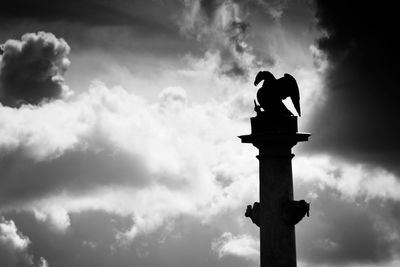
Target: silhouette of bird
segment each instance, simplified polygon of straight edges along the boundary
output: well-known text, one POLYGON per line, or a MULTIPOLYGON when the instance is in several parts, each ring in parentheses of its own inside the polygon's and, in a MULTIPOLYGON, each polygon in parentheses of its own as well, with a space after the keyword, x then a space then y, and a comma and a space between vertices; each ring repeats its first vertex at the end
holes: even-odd
POLYGON ((271 72, 267 71, 260 71, 256 76, 254 83, 256 87, 261 81, 264 81, 262 87, 258 90, 257 95, 257 99, 260 105, 264 110, 272 114, 287 115, 293 115, 293 113, 288 110, 282 101, 288 97, 290 97, 293 104, 299 116, 301 116, 300 105, 300 100, 299 89, 296 81, 294 77, 286 73, 284 75, 282 78, 276 79, 271 72))

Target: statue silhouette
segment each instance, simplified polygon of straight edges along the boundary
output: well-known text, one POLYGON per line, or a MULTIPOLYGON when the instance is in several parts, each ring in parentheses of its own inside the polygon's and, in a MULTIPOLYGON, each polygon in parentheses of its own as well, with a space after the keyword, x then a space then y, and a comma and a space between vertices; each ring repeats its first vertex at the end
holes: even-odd
POLYGON ((296 81, 294 77, 286 73, 285 73, 283 78, 276 79, 271 72, 267 71, 260 71, 256 76, 254 83, 255 87, 262 81, 264 81, 262 87, 258 90, 257 95, 257 99, 260 106, 257 106, 255 101, 255 109, 257 113, 261 112, 261 108, 266 112, 270 114, 279 115, 286 115, 293 116, 294 114, 286 108, 282 100, 290 97, 295 108, 299 116, 301 116, 300 106, 300 102, 299 89, 296 81))

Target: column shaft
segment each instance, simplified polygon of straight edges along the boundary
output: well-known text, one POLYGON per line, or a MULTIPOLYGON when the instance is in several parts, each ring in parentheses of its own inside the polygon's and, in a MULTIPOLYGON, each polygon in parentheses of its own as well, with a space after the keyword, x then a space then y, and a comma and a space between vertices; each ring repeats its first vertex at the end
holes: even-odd
POLYGON ((260 218, 260 247, 261 267, 296 267, 296 255, 295 232, 294 226, 286 224, 282 215, 284 207, 287 202, 293 200, 293 193, 292 170, 291 161, 292 155, 289 148, 288 153, 277 155, 265 155, 269 148, 260 148, 259 163, 260 185, 260 205, 261 209, 260 218))

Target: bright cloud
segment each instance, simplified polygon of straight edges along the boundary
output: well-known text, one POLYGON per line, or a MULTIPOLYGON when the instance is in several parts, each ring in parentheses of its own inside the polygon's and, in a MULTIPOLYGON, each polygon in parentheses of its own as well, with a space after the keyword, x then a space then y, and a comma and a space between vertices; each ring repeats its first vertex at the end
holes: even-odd
POLYGON ((225 232, 218 238, 212 243, 212 249, 217 253, 220 258, 225 256, 230 255, 241 257, 255 261, 259 261, 259 240, 255 240, 253 237, 246 235, 242 235, 236 236, 229 232, 225 232))
POLYGON ((110 89, 101 84, 95 84, 88 92, 78 96, 75 100, 58 100, 39 106, 25 105, 18 109, 3 107, 0 119, 3 126, 1 144, 4 159, 17 157, 24 162, 26 169, 19 164, 2 166, 5 176, 1 183, 7 205, 3 205, 4 209, 16 209, 32 210, 38 220, 51 222, 57 229, 64 229, 69 226, 68 213, 92 209, 101 209, 122 214, 131 214, 136 222, 127 235, 134 236, 138 233, 152 231, 161 225, 166 218, 184 213, 205 218, 221 209, 241 205, 240 199, 247 198, 255 192, 257 186, 248 178, 255 177, 256 165, 251 154, 250 147, 242 146, 236 136, 246 131, 247 126, 241 122, 235 122, 228 113, 233 111, 224 108, 226 104, 209 103, 202 105, 191 104, 182 88, 167 88, 161 92, 158 103, 148 103, 140 97, 126 92, 123 88, 118 87, 110 89), (38 186, 21 193, 19 197, 11 192, 20 192, 25 183, 34 183, 38 186), (81 158, 83 165, 72 159, 70 155, 81 158), (109 171, 110 163, 122 166, 109 171), (19 179, 20 185, 10 183, 11 179, 19 179), (61 166, 68 166, 64 171, 61 166))
POLYGON ((28 248, 31 243, 30 239, 26 236, 19 232, 13 220, 7 220, 0 216, 0 262, 1 266, 13 267, 16 266, 28 266, 47 267, 49 266, 46 260, 41 256, 36 266, 34 263, 34 256, 29 253, 28 248))
MULTIPOLYGON (((387 199, 398 201, 400 198, 400 183, 394 174, 382 168, 373 168, 367 165, 347 163, 326 155, 309 157, 300 157, 294 161, 294 170, 296 178, 300 181, 315 184, 317 189, 327 187, 335 189, 345 197, 353 199, 361 196, 368 199, 372 198, 387 199)), ((312 198, 313 195, 312 190, 309 193, 312 198)))

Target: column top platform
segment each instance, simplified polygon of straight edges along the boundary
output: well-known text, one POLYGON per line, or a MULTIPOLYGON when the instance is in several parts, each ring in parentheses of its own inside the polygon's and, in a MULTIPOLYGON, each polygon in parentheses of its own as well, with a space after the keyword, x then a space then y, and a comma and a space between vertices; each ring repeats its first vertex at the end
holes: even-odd
POLYGON ((294 146, 297 142, 301 142, 308 141, 308 139, 311 134, 307 133, 300 133, 296 131, 298 130, 297 123, 297 116, 274 115, 268 114, 265 112, 259 112, 256 117, 250 118, 251 124, 251 134, 239 136, 243 144, 244 143, 251 143, 257 147, 264 145, 270 145, 274 146, 287 145, 294 146))

